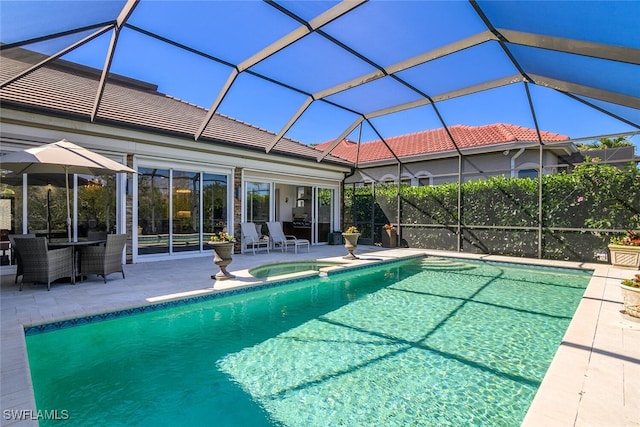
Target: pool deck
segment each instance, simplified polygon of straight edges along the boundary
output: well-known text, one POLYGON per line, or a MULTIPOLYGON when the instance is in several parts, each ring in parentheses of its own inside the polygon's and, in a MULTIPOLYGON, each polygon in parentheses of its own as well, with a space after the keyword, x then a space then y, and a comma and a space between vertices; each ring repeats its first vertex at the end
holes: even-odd
MULTIPOLYGON (((411 249, 386 249, 372 246, 360 247, 355 252, 361 259, 349 263, 356 265, 403 258, 422 254, 567 267, 593 269, 594 273, 559 349, 523 422, 522 426, 640 426, 640 323, 623 318, 620 312, 622 300, 619 285, 621 278, 631 278, 637 271, 598 264, 585 264, 411 249)), ((308 254, 303 248, 298 254, 278 252, 235 255, 228 270, 237 276, 232 280, 216 282, 209 277, 216 272, 210 256, 149 262, 125 266, 126 280, 118 272, 108 276, 107 284, 95 276, 75 285, 65 283, 53 285, 49 293, 43 285, 34 286, 26 284, 21 293, 14 283, 14 275, 0 269, 1 342, 0 408, 2 412, 1 426, 26 426, 37 425, 36 419, 17 420, 14 415, 21 414, 23 418, 36 418, 35 404, 26 353, 24 327, 201 295, 239 287, 253 286, 265 282, 250 276, 247 269, 264 263, 317 260, 341 261, 345 251, 342 246, 313 246, 308 254)))

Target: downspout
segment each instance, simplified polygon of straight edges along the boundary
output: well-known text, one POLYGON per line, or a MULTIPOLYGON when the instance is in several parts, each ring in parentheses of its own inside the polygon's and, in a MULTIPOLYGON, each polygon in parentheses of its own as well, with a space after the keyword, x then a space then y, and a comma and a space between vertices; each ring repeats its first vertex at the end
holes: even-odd
POLYGON ((513 178, 517 177, 517 174, 515 170, 515 162, 518 157, 525 151, 525 147, 521 147, 516 154, 511 157, 510 162, 511 177, 513 178))
POLYGON ((341 206, 342 206, 340 210, 340 229, 343 229, 344 225, 344 206, 345 190, 346 180, 354 175, 355 175, 356 169, 355 167, 351 167, 351 171, 347 173, 345 172, 343 178, 341 182, 341 206))

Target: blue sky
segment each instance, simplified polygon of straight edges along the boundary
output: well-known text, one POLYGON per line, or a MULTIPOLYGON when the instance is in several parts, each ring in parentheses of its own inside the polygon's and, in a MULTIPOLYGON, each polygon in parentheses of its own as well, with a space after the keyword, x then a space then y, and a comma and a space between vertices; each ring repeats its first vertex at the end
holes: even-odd
MULTIPOLYGON (((266 3, 254 1, 141 1, 128 22, 132 25, 173 40, 227 63, 212 61, 126 28, 121 33, 111 71, 158 85, 158 90, 208 109, 232 71, 228 64, 238 64, 301 25, 266 3)), ((322 28, 327 35, 362 53, 371 62, 384 67, 486 30, 486 26, 468 2, 404 1, 372 1, 322 28)), ((636 48, 640 48, 640 37, 636 20, 640 13, 640 2, 544 2, 544 7, 530 2, 478 2, 495 27, 636 48)), ((312 34, 249 69, 299 89, 305 93, 313 93, 374 71, 373 65, 355 57, 318 34, 312 34)), ((2 43, 12 42, 110 20, 118 14, 124 1, 5 1, 0 2, 2 43)), ((436 96, 455 90, 519 73, 496 42, 489 42, 397 73, 398 77, 426 94, 436 96)), ((509 45, 515 59, 528 72, 640 98, 640 66, 558 53, 524 46, 509 45)), ((244 72, 239 75, 217 111, 277 133, 305 101, 307 96, 244 72)), ((446 125, 480 125, 500 122, 535 127, 523 84, 514 84, 436 103, 438 111, 446 125)), ((634 127, 611 118, 543 85, 528 85, 540 129, 576 138, 633 131, 634 127)), ((415 101, 422 96, 392 78, 387 77, 326 98, 358 113, 368 113, 385 107, 415 101)), ((334 139, 359 116, 321 101, 315 101, 286 135, 303 142, 318 143, 334 139)), ((370 120, 373 126, 384 138, 442 126, 434 108, 425 106, 370 120)), ((64 59, 102 69, 111 36, 110 32, 65 55, 64 59)), ((325 1, 292 1, 279 3, 305 19, 311 19, 337 3, 325 1)), ((50 54, 88 34, 88 32, 26 47, 50 54)), ((591 100, 601 106, 640 124, 640 111, 591 100)), ((361 139, 365 141, 379 138, 366 123, 361 139)), ((348 138, 358 140, 358 128, 348 138)), ((640 147, 640 136, 631 138, 640 147)))

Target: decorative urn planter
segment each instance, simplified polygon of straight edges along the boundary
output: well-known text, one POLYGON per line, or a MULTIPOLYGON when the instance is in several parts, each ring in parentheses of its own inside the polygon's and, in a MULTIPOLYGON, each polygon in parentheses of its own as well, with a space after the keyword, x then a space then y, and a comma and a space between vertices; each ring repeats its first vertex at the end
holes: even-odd
POLYGON ((234 248, 234 242, 222 241, 211 241, 207 243, 212 246, 214 251, 214 255, 213 262, 219 267, 220 271, 214 275, 211 276, 212 279, 221 280, 233 279, 235 276, 229 273, 226 269, 228 265, 232 262, 232 256, 234 248))
POLYGON ((640 322, 640 274, 636 274, 632 279, 624 279, 620 284, 623 300, 623 311, 620 313, 626 318, 640 322))
POLYGON ((348 255, 344 256, 343 259, 349 259, 354 260, 359 258, 352 253, 357 247, 357 243, 360 233, 350 233, 346 232, 341 234, 344 238, 345 243, 344 245, 347 251, 349 252, 348 255))
POLYGON ((621 284, 620 286, 623 298, 623 313, 640 321, 640 288, 625 285, 621 284))
POLYGON ((608 246, 611 256, 611 264, 615 266, 629 268, 640 269, 640 246, 609 244, 608 246))

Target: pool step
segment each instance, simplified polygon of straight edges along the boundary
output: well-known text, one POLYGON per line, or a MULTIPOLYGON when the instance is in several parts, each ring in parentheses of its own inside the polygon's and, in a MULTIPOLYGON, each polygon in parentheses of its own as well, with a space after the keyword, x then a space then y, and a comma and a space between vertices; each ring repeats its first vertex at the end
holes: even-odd
POLYGON ((425 258, 422 262, 422 270, 469 270, 477 268, 477 266, 458 261, 440 258, 425 258))

